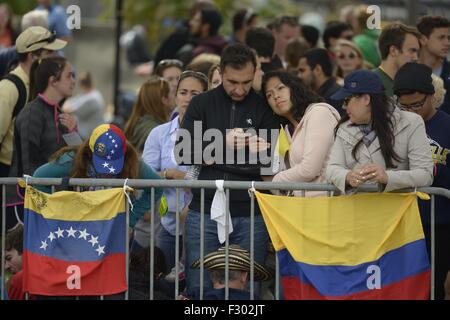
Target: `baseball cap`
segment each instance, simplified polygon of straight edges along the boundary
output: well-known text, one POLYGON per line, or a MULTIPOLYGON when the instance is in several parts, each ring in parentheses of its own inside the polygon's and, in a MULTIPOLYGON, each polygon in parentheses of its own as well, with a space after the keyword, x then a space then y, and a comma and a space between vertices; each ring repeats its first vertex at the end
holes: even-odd
POLYGON ((35 51, 41 49, 45 49, 54 51, 63 49, 66 46, 67 42, 56 38, 56 35, 45 28, 40 26, 33 26, 28 28, 21 33, 16 40, 16 49, 18 53, 25 53, 35 51))
POLYGON ((371 71, 365 70, 358 70, 351 73, 345 77, 344 82, 344 86, 331 96, 330 99, 335 100, 343 100, 348 97, 355 94, 384 94, 385 90, 381 78, 377 74, 371 71))
POLYGON ((418 92, 426 94, 434 94, 435 92, 434 87, 432 81, 432 70, 429 66, 418 63, 410 62, 403 65, 397 72, 395 76, 394 81, 393 90, 394 94, 398 96, 402 94, 409 93, 418 92))
POLYGON ((95 171, 100 174, 118 174, 122 171, 124 164, 124 160, 126 149, 126 139, 124 134, 121 129, 114 125, 108 124, 102 124, 94 129, 89 140, 89 145, 93 155, 92 158, 95 171))

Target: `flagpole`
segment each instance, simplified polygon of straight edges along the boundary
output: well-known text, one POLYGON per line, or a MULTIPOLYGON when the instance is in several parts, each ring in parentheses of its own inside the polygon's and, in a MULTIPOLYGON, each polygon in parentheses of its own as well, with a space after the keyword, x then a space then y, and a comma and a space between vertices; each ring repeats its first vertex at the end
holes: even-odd
MULTIPOLYGON (((125 228, 125 243, 126 263, 126 271, 125 269, 126 274, 126 278, 127 290, 125 293, 125 300, 128 300, 129 294, 129 205, 125 198, 126 214, 126 224, 124 230, 125 228)), ((127 190, 124 191, 127 192, 127 190)))

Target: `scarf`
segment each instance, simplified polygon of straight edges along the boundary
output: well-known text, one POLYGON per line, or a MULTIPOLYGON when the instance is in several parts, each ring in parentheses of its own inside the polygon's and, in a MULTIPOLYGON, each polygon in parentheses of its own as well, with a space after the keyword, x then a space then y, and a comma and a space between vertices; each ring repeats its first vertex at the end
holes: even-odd
POLYGON ((375 140, 377 136, 375 131, 373 130, 371 125, 369 124, 361 124, 363 125, 358 125, 358 126, 363 134, 363 139, 362 137, 363 142, 366 147, 369 147, 371 143, 375 140))

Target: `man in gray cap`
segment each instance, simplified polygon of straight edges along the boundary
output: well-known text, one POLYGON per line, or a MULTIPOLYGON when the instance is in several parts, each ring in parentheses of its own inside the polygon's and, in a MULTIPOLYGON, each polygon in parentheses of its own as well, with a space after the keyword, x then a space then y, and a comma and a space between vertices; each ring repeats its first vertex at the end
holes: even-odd
MULTIPOLYGON (((393 90, 398 99, 399 108, 419 114, 423 118, 431 149, 434 166, 434 179, 432 187, 450 188, 450 144, 450 115, 438 109, 444 100, 445 92, 442 83, 438 87, 439 77, 433 80, 432 75, 432 69, 426 65, 417 63, 407 63, 400 68, 395 76, 393 90)), ((435 299, 444 299, 444 284, 447 272, 450 268, 450 200, 443 197, 437 197, 435 201, 436 223, 435 227, 436 235, 435 242, 436 248, 435 271, 435 299)), ((420 210, 429 256, 430 254, 430 201, 419 201, 420 210)))
POLYGON ((0 81, 0 112, 2 116, 0 118, 0 177, 4 177, 8 176, 12 158, 13 135, 14 119, 25 105, 27 103, 29 95, 29 82, 31 65, 36 60, 44 58, 53 55, 55 51, 60 50, 66 46, 67 42, 62 40, 56 39, 55 35, 43 27, 34 26, 28 28, 19 35, 15 44, 19 59, 19 65, 0 81))

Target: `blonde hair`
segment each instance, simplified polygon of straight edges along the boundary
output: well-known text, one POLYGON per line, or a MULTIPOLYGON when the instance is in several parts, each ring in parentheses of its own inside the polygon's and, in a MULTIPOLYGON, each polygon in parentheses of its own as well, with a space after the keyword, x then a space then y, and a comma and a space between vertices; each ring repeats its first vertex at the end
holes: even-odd
MULTIPOLYGON (((364 59, 361 50, 352 42, 348 40, 344 39, 338 39, 336 43, 336 45, 333 49, 334 54, 337 55, 339 51, 340 51, 342 47, 348 47, 355 51, 358 57, 359 57, 361 61, 360 65, 354 70, 363 69, 368 69, 367 65, 364 64, 364 59)), ((341 68, 336 63, 335 76, 343 78, 343 72, 341 68)))
POLYGON ((213 64, 220 64, 220 56, 215 54, 206 53, 202 53, 194 58, 190 63, 191 64, 197 64, 205 62, 209 62, 213 64))
POLYGON ((434 74, 432 74, 432 82, 435 92, 433 96, 431 101, 432 105, 435 109, 437 109, 442 105, 446 93, 446 89, 444 88, 444 84, 442 79, 434 74))

